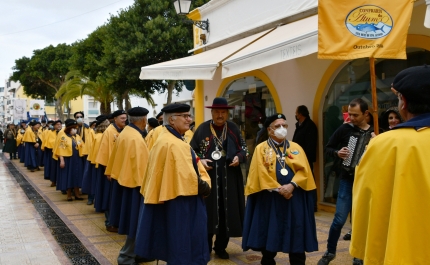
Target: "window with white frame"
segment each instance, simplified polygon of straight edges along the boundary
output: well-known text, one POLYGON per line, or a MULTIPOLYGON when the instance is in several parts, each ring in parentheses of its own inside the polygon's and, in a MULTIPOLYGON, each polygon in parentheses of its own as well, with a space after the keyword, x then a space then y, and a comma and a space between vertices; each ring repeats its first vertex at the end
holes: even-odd
POLYGON ((88 101, 88 116, 98 116, 100 113, 100 104, 99 102, 94 100, 93 98, 89 98, 88 101))

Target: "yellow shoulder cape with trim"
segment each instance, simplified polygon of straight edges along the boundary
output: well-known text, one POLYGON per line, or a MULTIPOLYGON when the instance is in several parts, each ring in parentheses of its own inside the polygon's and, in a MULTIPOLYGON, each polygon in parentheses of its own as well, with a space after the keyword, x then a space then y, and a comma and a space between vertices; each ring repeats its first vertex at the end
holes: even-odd
MULTIPOLYGON (((192 162, 191 149, 189 144, 179 139, 167 131, 163 136, 163 141, 158 140, 150 152, 147 169, 143 181, 141 192, 145 199, 145 204, 159 204, 174 199, 179 196, 192 196, 198 194, 198 186, 197 175, 192 162)), ((199 173, 202 179, 210 185, 210 178, 200 161, 197 164, 199 173)))
POLYGON ((129 126, 126 126, 119 136, 116 142, 104 174, 112 177, 110 178, 116 179, 121 186, 132 188, 139 187, 142 183, 147 166, 149 152, 144 139, 140 133, 135 129, 129 126))
MULTIPOLYGON (((277 181, 276 170, 276 165, 277 161, 276 154, 271 148, 266 141, 261 143, 255 148, 250 167, 247 181, 245 189, 245 195, 249 195, 255 193, 265 190, 275 189, 280 187, 280 185, 277 181), (272 155, 270 155, 270 150, 272 150, 272 155)), ((316 189, 316 187, 311 170, 308 163, 307 158, 302 148, 297 144, 289 140, 290 146, 287 150, 288 156, 285 157, 287 164, 295 174, 292 180, 294 182, 304 190, 311 190, 316 189)))

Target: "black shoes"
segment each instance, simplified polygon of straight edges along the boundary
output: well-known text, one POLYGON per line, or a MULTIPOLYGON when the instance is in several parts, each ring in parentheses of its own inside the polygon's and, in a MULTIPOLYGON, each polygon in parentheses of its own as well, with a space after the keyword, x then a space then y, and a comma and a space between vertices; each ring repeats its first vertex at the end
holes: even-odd
POLYGON ((363 260, 357 258, 353 258, 353 263, 351 264, 356 265, 363 265, 363 260))
POLYGON ((215 250, 215 254, 221 259, 229 259, 229 254, 225 251, 227 250, 223 250, 219 251, 215 250))
POLYGON ((327 251, 326 251, 323 256, 318 262, 317 265, 328 265, 336 256, 336 254, 330 253, 327 251))
POLYGON ((347 241, 350 240, 351 240, 351 238, 352 230, 351 230, 346 234, 344 235, 343 239, 347 241))

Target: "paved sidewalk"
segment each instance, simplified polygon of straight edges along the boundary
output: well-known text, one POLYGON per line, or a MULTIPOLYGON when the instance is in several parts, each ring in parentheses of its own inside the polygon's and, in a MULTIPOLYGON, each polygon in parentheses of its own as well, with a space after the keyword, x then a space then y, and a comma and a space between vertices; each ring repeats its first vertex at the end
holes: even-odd
POLYGON ((17 264, 21 265, 26 264, 34 264, 55 265, 70 264, 57 242, 53 237, 33 205, 25 194, 21 187, 10 173, 3 160, 4 158, 1 154, 0 159, 0 215, 0 264, 9 265, 17 264))
MULTIPOLYGON (((86 205, 86 200, 68 202, 65 195, 63 195, 53 187, 50 187, 50 182, 43 179, 43 171, 30 172, 17 160, 12 160, 13 164, 16 168, 34 188, 64 223, 66 229, 80 241, 81 247, 76 249, 91 255, 99 263, 84 263, 73 260, 73 264, 117 264, 116 260, 120 249, 125 241, 125 236, 120 235, 106 231, 104 224, 104 214, 94 212, 93 206, 86 205)), ((6 228, 9 223, 0 219, 0 259, 3 259, 3 252, 15 253, 7 257, 19 257, 22 262, 11 263, 9 259, 7 263, 0 264, 71 264, 64 252, 68 250, 64 245, 56 243, 45 224, 32 204, 26 197, 19 186, 13 178, 9 176, 7 168, 4 163, 0 163, 0 186, 2 193, 0 199, 0 212, 7 216, 27 216, 28 219, 20 220, 32 224, 30 231, 37 231, 36 224, 40 231, 37 237, 43 247, 43 251, 48 253, 42 255, 42 251, 35 250, 21 244, 3 245, 3 230, 9 230, 15 235, 26 235, 26 230, 20 230, 23 223, 9 222, 15 225, 11 228, 6 228), (48 257, 49 262, 35 263, 39 256, 48 257), (12 206, 1 198, 5 198, 14 204, 18 203, 19 207, 12 206)), ((212 252, 210 265, 226 264, 231 265, 242 265, 246 264, 255 265, 260 264, 261 253, 251 251, 243 252, 241 248, 241 238, 231 238, 227 251, 230 253, 230 260, 217 259, 212 252)), ((317 234, 320 252, 307 253, 307 260, 306 264, 313 265, 319 260, 326 248, 326 241, 333 214, 324 212, 316 212, 317 234)), ((333 265, 341 265, 352 264, 352 257, 348 254, 349 241, 339 239, 337 258, 329 264, 333 265)), ((287 254, 279 253, 276 258, 277 264, 289 264, 287 254)), ((349 221, 342 232, 342 236, 349 231, 350 227, 349 221)), ((29 239, 20 239, 22 243, 35 238, 30 236, 29 239)), ((155 265, 157 262, 151 262, 144 265, 155 265)), ((160 265, 165 263, 159 261, 160 265)))

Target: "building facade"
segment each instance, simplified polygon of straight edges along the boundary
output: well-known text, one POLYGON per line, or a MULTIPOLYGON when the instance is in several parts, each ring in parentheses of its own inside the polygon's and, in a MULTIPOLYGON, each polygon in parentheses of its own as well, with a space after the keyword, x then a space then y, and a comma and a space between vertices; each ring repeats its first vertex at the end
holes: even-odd
MULTIPOLYGON (((318 190, 319 208, 333 212, 337 194, 338 179, 334 170, 335 161, 324 155, 324 147, 334 130, 344 122, 342 112, 352 98, 360 97, 371 105, 370 65, 368 59, 359 59, 347 61, 323 60, 317 58, 318 44, 318 2, 314 0, 295 1, 275 0, 268 1, 248 0, 214 0, 191 12, 189 18, 202 21, 209 20, 210 26, 209 31, 195 27, 193 56, 142 68, 141 79, 196 79, 197 86, 194 94, 197 124, 210 118, 210 111, 203 106, 211 104, 214 97, 223 96, 235 107, 231 112, 230 119, 239 125, 252 153, 260 117, 266 117, 275 112, 285 113, 289 126, 289 140, 293 137, 296 106, 306 105, 319 131, 318 157, 315 166, 315 174, 318 190)), ((382 114, 386 109, 397 104, 396 98, 390 91, 392 80, 397 73, 405 68, 416 65, 430 64, 430 29, 423 26, 427 7, 424 0, 414 2, 413 13, 407 37, 407 60, 377 59, 375 67, 377 79, 378 113, 382 114)))

